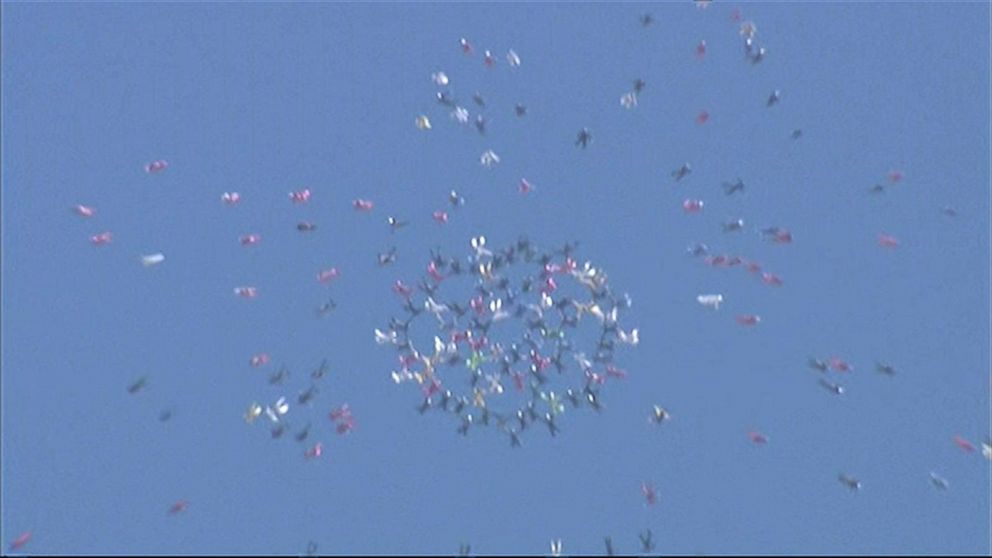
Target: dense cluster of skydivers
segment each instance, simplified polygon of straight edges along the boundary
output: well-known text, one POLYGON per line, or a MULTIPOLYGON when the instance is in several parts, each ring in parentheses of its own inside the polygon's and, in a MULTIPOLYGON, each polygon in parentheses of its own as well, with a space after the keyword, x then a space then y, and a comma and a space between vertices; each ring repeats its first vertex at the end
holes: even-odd
POLYGON ((553 437, 559 432, 558 418, 568 402, 572 408, 589 407, 599 411, 601 388, 608 378, 626 375, 612 363, 616 344, 637 345, 637 330, 625 331, 620 325, 620 311, 631 306, 630 296, 615 296, 604 272, 587 262, 581 267, 573 257, 577 248, 572 242, 555 251, 541 252, 525 237, 505 248, 491 252, 485 245, 485 236, 470 241, 476 253, 463 260, 434 253, 429 261, 427 274, 415 289, 398 280, 393 289, 403 300, 404 319, 391 318, 387 329, 374 331, 378 344, 395 346, 401 368, 391 374, 396 383, 411 381, 419 385, 424 399, 418 408, 421 413, 434 409, 452 414, 459 421, 457 431, 465 436, 473 426, 497 426, 515 448, 521 445, 520 435, 531 424, 543 424, 553 437), (461 277, 471 280, 469 300, 441 298, 441 289, 461 277), (591 320, 596 320, 594 341, 587 354, 572 334, 591 320), (417 325, 432 316, 430 333, 419 332, 425 339, 434 334, 432 351, 418 349, 414 341, 417 325), (515 404, 501 405, 516 392, 521 400, 515 404), (464 375, 467 382, 449 381, 448 371, 458 377, 464 375), (467 384, 468 392, 458 392, 461 383, 467 384), (581 374, 569 372, 574 365, 581 374), (605 368, 605 373, 596 372, 595 367, 605 368), (568 296, 569 288, 579 293, 568 296), (560 392, 550 388, 561 384, 560 392))

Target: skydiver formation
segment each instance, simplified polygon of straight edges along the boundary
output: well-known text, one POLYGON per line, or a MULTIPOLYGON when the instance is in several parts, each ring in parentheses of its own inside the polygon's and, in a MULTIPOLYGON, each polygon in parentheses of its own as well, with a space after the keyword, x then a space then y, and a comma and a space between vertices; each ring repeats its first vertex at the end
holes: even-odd
MULTIPOLYGON (((550 437, 568 435, 568 412, 609 412, 604 386, 628 378, 627 371, 618 367, 615 356, 640 344, 640 330, 620 323, 632 307, 631 296, 612 290, 604 270, 578 258, 577 242, 547 250, 524 236, 508 246, 492 248, 483 235, 468 239, 468 255, 449 256, 431 249, 423 277, 412 280, 395 279, 391 291, 400 304, 384 325, 372 331, 372 341, 393 355, 398 365, 383 377, 420 394, 409 410, 450 416, 454 437, 470 436, 481 430, 495 431, 514 451, 524 451, 524 440, 543 431, 550 437), (596 338, 584 346, 579 339, 596 338)), ((276 368, 269 353, 261 352, 248 357, 248 367, 268 371, 257 399, 248 404, 242 419, 249 425, 268 427, 269 438, 297 447, 294 459, 320 462, 330 450, 329 435, 350 435, 358 425, 347 402, 323 403, 322 381, 331 373, 327 359, 299 375, 282 363, 276 368)), ((448 119, 421 113, 412 120, 420 135, 445 125, 473 126, 483 142, 493 138, 502 124, 498 113, 492 119, 480 111, 498 109, 498 101, 476 90, 467 98, 454 92, 454 80, 444 71, 434 71, 429 80, 439 89, 430 104, 450 115, 448 119)), ((712 226, 714 240, 751 239, 788 252, 794 240, 791 230, 776 224, 756 228, 754 222, 732 214, 712 226)), ((701 262, 712 268, 740 267, 768 287, 787 288, 786 279, 747 257, 715 252, 699 241, 686 249, 686 261, 701 262)), ((838 356, 807 358, 809 386, 815 378, 823 398, 842 402, 849 396, 844 384, 856 368, 838 356)), ((720 307, 738 304, 734 292, 697 295, 698 311, 734 320, 743 334, 763 328, 764 318, 753 309, 737 307, 729 317, 720 307)), ((483 71, 512 71, 523 63, 513 48, 499 56, 485 48, 480 55, 465 37, 458 39, 460 51, 483 71)), ((757 43, 757 26, 735 10, 732 20, 743 42, 745 65, 773 64, 775 55, 757 43)), ((450 220, 473 210, 455 189, 429 217, 441 231, 450 220)), ((420 255, 403 254, 391 243, 375 254, 374 270, 385 274, 420 255)), ((672 161, 662 169, 663 179, 681 188, 698 180, 691 163, 672 161)), ((884 179, 859 191, 884 200, 904 178, 902 171, 890 170, 884 179)), ((585 156, 597 149, 592 130, 580 124, 571 148, 561 137, 562 146, 585 156)), ((647 423, 661 432, 678 424, 666 408, 655 403, 647 412, 647 423)), ((619 99, 620 108, 636 111, 647 82, 638 77, 619 99)), ((686 197, 680 206, 685 219, 705 219, 711 209, 702 198, 686 197)), ((740 176, 719 185, 728 201, 753 195, 751 187, 740 176)), ((765 97, 753 99, 758 111, 779 111, 791 101, 775 88, 765 97)), ((401 237, 410 224, 429 216, 391 215, 385 219, 390 234, 401 237)), ((880 382, 899 381, 904 369, 881 359, 874 367, 880 382)), ((662 502, 662 488, 642 480, 641 493, 647 508, 662 502)), ((330 290, 342 274, 337 266, 316 270, 316 281, 330 290)), ((340 310, 333 298, 324 297, 316 306, 316 316, 333 320, 340 310)), ((478 154, 478 165, 490 171, 503 163, 494 147, 478 154)), ((313 194, 309 187, 288 192, 289 202, 304 211, 313 194)), ((237 238, 246 251, 265 249, 262 234, 251 232, 237 238)), ((863 489, 862 481, 845 471, 835 475, 843 488, 855 493, 863 489)), ((879 231, 875 244, 887 250, 903 249, 895 235, 879 231)), ((149 389, 150 380, 142 375, 127 386, 127 393, 138 398, 149 389)), ((143 165, 147 175, 169 174, 170 161, 156 160, 143 165)), ((138 258, 146 269, 168 264, 162 252, 154 252, 138 258)), ((771 435, 749 429, 746 436, 753 446, 773 446, 771 435)), ((248 300, 264 296, 257 286, 233 286, 234 295, 248 300)), ((651 529, 638 533, 641 553, 652 553, 656 546, 651 529)), ((378 211, 372 199, 352 199, 353 212, 366 214, 378 211)), ((79 204, 70 210, 85 220, 100 220, 96 207, 79 204)), ((928 480, 939 493, 952 490, 950 481, 930 470, 928 480)), ((94 247, 110 246, 116 237, 108 230, 88 237, 94 247)), ((979 452, 977 447, 957 434, 950 439, 965 455, 979 452)), ((224 191, 220 201, 230 209, 243 203, 241 193, 224 191)), ((651 13, 644 13, 632 24, 647 33, 657 21, 651 13)), ((170 516, 186 513, 191 503, 183 498, 167 507, 170 516)), ((10 543, 11 552, 25 546, 33 535, 29 530, 10 543)), ((527 179, 519 179, 518 193, 542 195, 527 179)), ((300 219, 295 226, 301 234, 318 230, 315 222, 300 219)), ((700 39, 693 52, 705 64, 708 42, 700 39)), ((563 540, 555 537, 549 546, 552 557, 562 555, 563 540)), ((528 115, 527 104, 516 102, 511 109, 518 119, 528 115)), ((701 109, 694 118, 700 126, 710 122, 710 112, 701 109)), ((157 415, 162 423, 171 420, 175 409, 170 405, 157 415)), ((981 455, 992 460, 992 439, 981 443, 981 455)), ((805 132, 797 126, 783 140, 800 140, 805 132)), ((606 555, 614 556, 614 539, 605 536, 606 555)), ((958 217, 956 209, 946 206, 940 210, 945 217, 958 217)), ((458 555, 471 556, 471 545, 462 543, 458 555)), ((307 555, 317 554, 317 542, 308 542, 307 555)), ((709 0, 693 0, 699 9, 706 9, 709 0)))
POLYGON ((560 431, 560 417, 568 408, 602 410, 601 391, 608 378, 624 378, 626 373, 612 365, 616 345, 635 346, 638 341, 638 329, 625 330, 620 323, 620 312, 630 307, 630 297, 613 295, 605 273, 588 262, 581 265, 574 258, 575 246, 570 243, 557 250, 542 251, 524 237, 504 249, 488 249, 485 236, 470 239, 471 254, 464 258, 446 257, 435 250, 426 264, 427 276, 420 280, 416 291, 397 280, 394 290, 401 302, 402 318, 391 317, 387 326, 373 331, 376 344, 394 347, 400 367, 390 374, 395 383, 415 382, 423 399, 416 408, 420 414, 432 409, 452 415, 458 425, 456 431, 463 436, 478 428, 491 426, 507 437, 511 447, 520 447, 522 431, 537 425, 555 437, 560 431), (470 281, 469 299, 442 299, 442 290, 461 279, 470 281), (570 339, 579 328, 592 329, 600 339, 595 346, 582 348, 570 339))

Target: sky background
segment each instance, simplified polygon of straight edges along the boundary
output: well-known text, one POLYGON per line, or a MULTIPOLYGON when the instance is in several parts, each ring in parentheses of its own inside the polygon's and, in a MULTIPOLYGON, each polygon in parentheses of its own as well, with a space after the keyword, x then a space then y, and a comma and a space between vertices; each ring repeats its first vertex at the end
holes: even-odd
POLYGON ((687 1, 668 4, 79 4, 3 3, 2 74, 2 541, 33 531, 25 552, 49 554, 301 554, 312 540, 324 554, 456 553, 461 542, 479 554, 548 553, 551 538, 562 538, 565 554, 602 554, 606 535, 619 553, 639 552, 638 532, 651 528, 660 553, 990 553, 990 463, 953 445, 958 434, 977 444, 990 433, 989 287, 989 5, 985 3, 716 3, 701 11, 687 1), (622 323, 640 328, 641 346, 616 353, 629 379, 605 385, 602 414, 569 410, 557 439, 536 428, 514 449, 492 429, 458 436, 450 416, 416 414, 417 389, 391 382, 395 351, 375 345, 371 331, 402 311, 391 283, 419 280, 432 247, 463 256, 478 233, 500 248, 524 233, 542 247, 580 240, 579 259, 606 268, 613 289, 635 301, 622 323), (322 357, 332 366, 310 413, 326 456, 306 462, 301 444, 241 420, 247 403, 296 395, 322 357), (441 69, 451 78, 450 90, 474 116, 473 91, 487 100, 488 134, 458 126, 435 100, 430 74, 441 69), (759 261, 786 281, 778 290, 739 269, 715 269, 684 254, 692 242, 759 261), (805 359, 839 355, 855 366, 838 398, 820 387, 805 359), (745 62, 732 8, 756 24, 768 57, 758 66, 745 62), (326 411, 347 401, 358 423, 350 436, 334 436, 326 411), (468 200, 443 227, 430 220, 453 187, 468 200), (785 247, 761 241, 759 227, 787 226, 796 240, 785 247), (647 81, 636 110, 624 110, 617 101, 637 77, 647 81), (879 197, 866 191, 895 168, 906 177, 879 197), (700 293, 724 293, 725 305, 715 314, 694 301, 700 293), (266 375, 283 362, 293 374, 284 388, 268 386, 266 375), (745 194, 726 198, 719 184, 740 177, 748 184, 745 194), (334 265, 343 275, 330 287, 316 283, 315 272, 334 265), (648 508, 639 490, 642 480, 656 485, 660 501, 648 508), (308 206, 292 205, 286 193, 307 187, 314 193, 308 206), (160 267, 144 269, 138 256, 161 251, 168 257, 160 267), (743 217, 747 232, 725 236, 721 221, 743 217), (858 477, 864 489, 854 494, 837 481, 840 471, 858 477), (376 253, 397 246, 396 265, 377 268, 376 253), (646 420, 656 403, 674 416, 658 427, 646 420), (261 296, 251 301, 231 295, 239 285, 256 285, 261 296), (699 216, 681 212, 685 196, 706 201, 699 216), (742 328, 732 318, 748 312, 762 316, 757 328, 742 328), (879 233, 893 234, 902 244, 890 252, 876 245, 879 233), (384 220, 390 214, 413 222, 392 236, 384 220), (163 174, 147 175, 142 166, 159 158, 171 163, 163 174), (242 205, 228 208, 218 199, 225 190, 241 192, 242 205), (669 173, 688 160, 694 172, 676 185, 669 173), (572 145, 582 126, 594 133, 588 150, 572 145), (486 148, 503 160, 488 171, 477 160, 486 148), (322 320, 313 311, 330 296, 339 306, 322 320), (112 230, 113 244, 94 248, 88 237, 112 230), (269 351, 269 368, 251 369, 250 355, 269 351), (376 202, 371 215, 350 208, 359 196, 376 202), (126 386, 146 375, 149 389, 132 397, 126 386), (96 207, 88 221, 69 212, 78 203, 96 207), (876 359, 897 366, 892 378, 874 372, 876 359), (930 470, 950 481, 946 493, 929 484, 930 470), (237 244, 249 232, 264 237, 252 250, 237 244), (771 443, 755 447, 745 434, 764 431, 771 443), (308 236, 294 228, 304 218, 320 227, 308 236), (166 513, 179 498, 191 502, 185 514, 166 513), (432 118, 432 131, 413 127, 420 113, 432 118), (499 58, 493 70, 481 63, 487 47, 499 58), (511 47, 523 60, 514 70, 504 60, 511 47), (523 177, 536 186, 528 197, 516 192, 523 177), (471 40, 476 54, 462 55, 459 37, 471 40), (709 46, 704 61, 693 56, 701 39, 709 46), (765 108, 773 89, 781 89, 781 103, 765 108), (693 121, 703 108, 712 116, 703 127, 693 121), (657 21, 646 29, 637 20, 646 11, 657 21), (512 113, 517 101, 529 107, 524 119, 512 113), (165 407, 175 410, 170 422, 156 420, 165 407))

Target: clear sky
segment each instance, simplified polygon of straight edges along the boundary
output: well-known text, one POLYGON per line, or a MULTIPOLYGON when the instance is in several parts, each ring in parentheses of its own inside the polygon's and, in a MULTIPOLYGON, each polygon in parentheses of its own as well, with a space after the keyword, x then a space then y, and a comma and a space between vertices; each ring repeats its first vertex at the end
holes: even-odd
POLYGON ((547 553, 549 540, 561 537, 565 554, 601 553, 607 535, 618 552, 638 552, 637 532, 652 529, 659 553, 990 553, 990 463, 951 442, 959 434, 976 445, 990 433, 989 286, 989 3, 715 3, 701 11, 687 1, 668 4, 376 4, 3 3, 2 11, 2 542, 31 530, 28 553, 300 554, 314 540, 324 554, 455 553, 463 542, 479 553, 547 553), (567 411, 559 438, 528 431, 517 450, 490 429, 461 437, 440 414, 417 415, 417 390, 390 381, 394 352, 375 345, 371 331, 402 311, 389 286, 419 279, 432 246, 467 255, 469 238, 479 233, 497 248, 525 234, 544 247, 580 240, 579 258, 606 268, 613 288, 634 298, 624 325, 640 327, 640 347, 617 352, 628 379, 605 386, 603 413, 567 411), (303 446, 241 420, 247 403, 297 395, 309 370, 326 357, 332 367, 311 410, 315 433, 327 449, 322 460, 303 460, 303 446), (457 125, 435 100, 430 74, 445 70, 453 93, 475 116, 474 91, 486 98, 487 136, 457 125), (716 269, 684 254, 693 242, 758 261, 785 281, 777 290, 740 269, 716 269), (806 358, 836 355, 853 364, 840 397, 820 388, 806 358), (732 9, 756 23, 767 57, 757 66, 746 62, 732 9), (350 436, 334 436, 326 411, 347 401, 358 422, 350 436), (468 200, 443 227, 430 220, 453 187, 468 200), (759 228, 788 227, 795 241, 785 246, 762 241, 759 228), (635 110, 618 103, 637 77, 647 82, 635 110), (269 387, 265 375, 284 362, 293 374, 284 388, 269 387), (867 190, 896 168, 906 177, 877 197, 867 190), (727 301, 715 314, 694 301, 700 293, 722 293, 727 301), (654 403, 668 408, 673 419, 657 427, 646 421, 654 403), (330 287, 316 283, 316 272, 334 265, 343 275, 330 287), (291 205, 286 192, 307 187, 314 193, 307 206, 291 205), (642 480, 654 483, 660 499, 649 508, 639 491, 642 480), (484 149, 496 150, 503 162, 489 171, 478 163, 484 149), (720 183, 742 177, 745 194, 725 197, 720 183), (396 265, 377 268, 376 253, 397 246, 396 265), (861 479, 863 490, 851 493, 836 478, 841 471, 861 479), (273 355, 268 369, 251 369, 248 357, 263 351, 273 355), (231 293, 239 285, 256 285, 261 295, 250 302, 231 293), (106 229, 115 235, 110 246, 92 247, 87 238, 106 229), (743 217, 745 233, 723 234, 721 221, 743 217), (413 222, 392 236, 384 220, 390 214, 413 222), (682 213, 686 196, 705 200, 701 215, 682 213), (339 307, 321 320, 313 309, 332 295, 339 307), (139 255, 164 252, 164 264, 145 270, 139 255), (686 161, 694 172, 676 185, 669 173, 686 161), (593 132, 588 150, 572 145, 582 126, 593 132), (766 446, 752 445, 745 434, 755 428, 770 437, 766 446), (376 202, 370 215, 350 208, 359 196, 376 202), (740 327, 734 315, 760 314, 758 327, 740 327), (97 208, 90 220, 69 212, 78 203, 97 208), (942 493, 927 480, 931 470, 951 483, 942 493), (877 245, 882 232, 900 239, 895 251, 877 245), (126 386, 147 375, 148 389, 130 396, 126 386), (171 165, 154 176, 142 167, 159 158, 171 165), (240 207, 222 205, 224 191, 241 192, 240 207), (243 248, 239 235, 261 233, 261 245, 243 248), (876 359, 896 366, 894 378, 875 372, 876 359), (319 225, 309 236, 294 229, 303 218, 319 225), (432 118, 430 132, 412 125, 420 113, 432 118), (511 70, 504 57, 512 47, 523 63, 511 70), (167 508, 182 498, 188 511, 171 517, 167 508), (524 176, 536 189, 526 197, 516 191, 524 176), (498 57, 492 70, 481 63, 487 47, 498 57), (459 37, 472 41, 474 56, 462 55, 459 37), (709 45, 705 60, 693 56, 700 39, 709 45), (782 91, 779 105, 764 106, 774 89, 782 91), (656 19, 648 28, 637 21, 647 11, 656 19))

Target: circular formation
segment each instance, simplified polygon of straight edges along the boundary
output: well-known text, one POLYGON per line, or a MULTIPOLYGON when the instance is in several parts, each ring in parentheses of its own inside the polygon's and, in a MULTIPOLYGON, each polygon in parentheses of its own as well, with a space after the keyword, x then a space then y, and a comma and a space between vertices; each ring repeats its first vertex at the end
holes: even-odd
POLYGON ((396 384, 415 383, 423 397, 418 409, 423 413, 432 410, 450 414, 459 422, 458 432, 465 435, 475 426, 493 426, 509 438, 512 446, 520 446, 520 434, 531 425, 541 424, 552 435, 558 434, 560 417, 568 408, 601 410, 601 391, 609 378, 622 379, 627 373, 613 364, 616 346, 637 346, 638 329, 626 330, 619 319, 632 305, 629 295, 615 296, 609 285, 606 273, 587 261, 580 265, 575 257, 576 244, 567 244, 558 250, 542 251, 524 237, 502 250, 490 250, 482 236, 470 240, 472 254, 462 259, 432 253, 425 276, 415 288, 397 280, 392 289, 402 300, 403 319, 392 317, 384 330, 374 330, 376 343, 395 348, 400 366, 390 374, 396 384))

